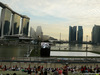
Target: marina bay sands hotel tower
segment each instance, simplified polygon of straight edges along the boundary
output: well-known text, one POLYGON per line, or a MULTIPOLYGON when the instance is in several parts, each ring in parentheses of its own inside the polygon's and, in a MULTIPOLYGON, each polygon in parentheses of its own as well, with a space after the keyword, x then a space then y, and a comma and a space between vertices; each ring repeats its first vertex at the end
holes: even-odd
POLYGON ((14 11, 6 5, 0 2, 0 7, 2 8, 1 12, 0 21, 0 37, 3 38, 4 36, 13 35, 21 35, 27 37, 28 36, 29 22, 30 18, 26 16, 20 14, 14 11))

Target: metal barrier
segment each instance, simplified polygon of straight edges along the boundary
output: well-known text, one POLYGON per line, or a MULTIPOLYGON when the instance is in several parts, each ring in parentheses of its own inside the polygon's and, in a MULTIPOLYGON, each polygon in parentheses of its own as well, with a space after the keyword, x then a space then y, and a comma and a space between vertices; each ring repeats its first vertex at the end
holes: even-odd
POLYGON ((85 73, 82 75, 100 75, 100 73, 85 73))
POLYGON ((94 58, 96 57, 92 58, 94 57, 89 58, 85 59, 87 58, 61 58, 51 57, 47 58, 35 57, 14 57, 10 58, 0 58, 0 62, 33 62, 42 63, 40 62, 47 63, 100 63, 100 58, 94 58))

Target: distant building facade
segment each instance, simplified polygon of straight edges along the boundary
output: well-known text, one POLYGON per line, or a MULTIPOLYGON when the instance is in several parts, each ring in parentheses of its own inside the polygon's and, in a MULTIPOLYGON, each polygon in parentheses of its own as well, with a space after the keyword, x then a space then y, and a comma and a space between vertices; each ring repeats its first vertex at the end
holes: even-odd
POLYGON ((77 26, 74 26, 73 29, 73 41, 76 41, 76 38, 77 26))
POLYGON ((29 19, 25 18, 22 18, 22 33, 24 36, 28 36, 29 23, 29 19))
POLYGON ((20 15, 14 14, 12 16, 12 23, 11 27, 12 31, 11 29, 12 36, 13 35, 19 34, 20 22, 20 18, 22 17, 18 16, 20 15))
POLYGON ((78 43, 82 43, 83 41, 83 30, 82 26, 78 26, 78 28, 77 39, 78 43))
POLYGON ((1 12, 1 18, 0 18, 0 35, 2 37, 6 35, 7 36, 7 35, 16 35, 16 34, 23 34, 24 36, 28 36, 28 30, 29 30, 29 19, 28 18, 24 18, 23 16, 21 20, 21 16, 15 13, 14 15, 12 12, 8 9, 7 8, 3 8, 1 12), (19 31, 19 29, 21 30, 19 31), (11 17, 12 17, 12 20, 11 17), (22 22, 22 23, 21 22, 22 22), (20 28, 21 27, 21 28, 20 28), (21 33, 20 33, 21 32, 21 33))
POLYGON ((70 25, 69 28, 69 42, 75 42, 76 40, 76 35, 77 27, 75 26, 71 27, 70 25))
POLYGON ((27 37, 28 35, 29 26, 29 22, 30 18, 25 15, 22 15, 14 11, 7 5, 0 2, 1 11, 0 16, 0 40, 2 38, 3 39, 5 37, 12 37, 10 36, 14 37, 12 36, 18 36, 18 37, 22 36, 23 38, 23 36, 27 37))
POLYGON ((3 37, 5 35, 10 35, 10 26, 11 14, 12 14, 10 10, 6 8, 4 8, 3 10, 2 8, 1 15, 1 22, 0 20, 1 24, 0 22, 1 26, 0 24, 1 35, 3 37))
POLYGON ((36 38, 40 40, 44 39, 43 38, 43 34, 41 26, 37 26, 36 33, 36 38))
POLYGON ((73 27, 69 26, 69 42, 73 41, 72 40, 72 34, 73 30, 72 32, 72 28, 73 27))
POLYGON ((30 37, 34 39, 36 39, 36 32, 35 31, 31 26, 30 31, 30 37))
POLYGON ((1 21, 1 17, 0 20, 0 38, 1 36, 1 28, 2 30, 1 21))
POLYGON ((98 25, 94 25, 93 29, 92 30, 92 42, 98 44, 96 43, 100 43, 100 26, 98 25))

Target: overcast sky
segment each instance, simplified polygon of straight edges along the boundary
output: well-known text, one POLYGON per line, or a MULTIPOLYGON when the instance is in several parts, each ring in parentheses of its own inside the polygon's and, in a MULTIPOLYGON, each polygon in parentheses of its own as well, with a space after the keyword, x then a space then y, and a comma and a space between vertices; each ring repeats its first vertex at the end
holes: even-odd
POLYGON ((95 24, 100 25, 100 0, 0 0, 2 2, 5 4, 6 4, 11 8, 17 12, 21 14, 26 15, 29 17, 30 17, 30 27, 33 27, 35 31, 37 26, 41 26, 44 34, 47 35, 49 35, 58 39, 59 39, 60 33, 61 33, 63 41, 64 40, 68 40, 69 34, 69 28, 70 24, 72 26, 76 25, 74 26, 83 26, 83 32, 84 42, 86 39, 86 35, 89 35, 89 40, 91 40, 91 32, 94 25, 95 24))

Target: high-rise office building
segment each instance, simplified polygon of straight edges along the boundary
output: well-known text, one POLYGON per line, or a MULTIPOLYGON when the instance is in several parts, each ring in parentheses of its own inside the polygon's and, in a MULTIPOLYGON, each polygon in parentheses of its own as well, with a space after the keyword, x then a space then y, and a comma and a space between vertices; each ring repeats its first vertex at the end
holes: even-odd
POLYGON ((22 33, 24 36, 28 36, 29 23, 29 19, 25 18, 22 18, 22 33))
POLYGON ((73 27, 69 26, 69 42, 73 41, 72 40, 72 34, 73 30, 72 32, 72 28, 73 27))
POLYGON ((76 40, 76 33, 77 27, 75 26, 73 27, 69 26, 69 42, 75 42, 76 40))
POLYGON ((83 41, 83 30, 82 26, 78 26, 78 28, 77 39, 78 43, 82 43, 83 41))
POLYGON ((26 36, 28 36, 29 22, 30 18, 24 15, 22 15, 14 11, 9 7, 7 6, 9 5, 6 5, 0 2, 1 9, 0 18, 0 38, 4 38, 3 37, 5 38, 6 36, 9 37, 8 35, 13 35, 20 34, 26 36))
POLYGON ((76 36, 77 26, 74 26, 73 29, 73 41, 76 41, 76 36))
POLYGON ((2 14, 0 12, 0 38, 1 36, 1 18, 2 14))
POLYGON ((36 39, 36 33, 32 27, 30 29, 30 37, 34 39, 36 39))
POLYGON ((11 27, 12 31, 12 35, 19 34, 20 21, 20 16, 16 14, 13 14, 12 17, 12 29, 11 27))
POLYGON ((3 10, 2 8, 1 15, 1 26, 0 24, 1 30, 1 36, 3 37, 5 35, 9 35, 10 33, 10 24, 11 14, 12 14, 10 10, 6 8, 4 8, 3 10))
POLYGON ((98 25, 94 25, 93 29, 92 30, 92 42, 95 43, 100 43, 100 26, 98 25))
POLYGON ((43 38, 43 34, 41 26, 37 26, 36 33, 37 40, 38 39, 42 39, 43 38))

